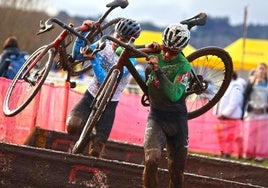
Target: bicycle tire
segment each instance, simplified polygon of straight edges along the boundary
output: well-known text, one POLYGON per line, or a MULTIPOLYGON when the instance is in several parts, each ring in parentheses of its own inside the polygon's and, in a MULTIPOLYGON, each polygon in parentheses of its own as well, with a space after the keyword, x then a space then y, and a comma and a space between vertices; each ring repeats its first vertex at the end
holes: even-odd
POLYGON ((232 75, 233 69, 233 65, 232 60, 228 52, 227 52, 221 48, 215 47, 206 47, 198 50, 187 56, 188 61, 192 64, 192 70, 198 77, 202 82, 205 89, 201 89, 194 83, 195 78, 190 82, 189 87, 186 92, 186 102, 188 113, 188 119, 192 119, 197 117, 203 114, 212 108, 221 98, 224 94, 230 83, 232 75), (194 93, 191 91, 196 90, 194 93))
POLYGON ((95 98, 92 105, 91 106, 91 112, 84 128, 78 140, 75 144, 71 152, 75 154, 82 153, 90 139, 90 136, 93 129, 97 124, 113 95, 114 91, 116 88, 118 76, 121 72, 117 69, 114 69, 104 82, 95 98))
POLYGON ((50 70, 52 63, 55 51, 50 48, 47 48, 47 46, 43 46, 36 50, 25 62, 12 81, 9 87, 5 96, 3 107, 3 111, 6 116, 15 116, 20 112, 31 102, 38 92, 43 84, 50 70), (26 70, 28 70, 28 67, 30 67, 29 73, 27 77, 32 80, 30 82, 23 79, 20 79, 26 70), (39 58, 38 63, 34 65, 32 65, 37 58, 39 58))
MULTIPOLYGON (((72 68, 71 75, 72 76, 78 76, 88 71, 92 68, 90 61, 82 61, 78 63, 75 63, 72 68)), ((96 36, 102 34, 99 32, 104 31, 113 25, 119 22, 122 18, 115 18, 106 23, 102 26, 101 25, 101 29, 94 32, 92 36, 96 38, 94 39, 89 39, 92 43, 94 42, 98 39, 100 38, 96 36)))

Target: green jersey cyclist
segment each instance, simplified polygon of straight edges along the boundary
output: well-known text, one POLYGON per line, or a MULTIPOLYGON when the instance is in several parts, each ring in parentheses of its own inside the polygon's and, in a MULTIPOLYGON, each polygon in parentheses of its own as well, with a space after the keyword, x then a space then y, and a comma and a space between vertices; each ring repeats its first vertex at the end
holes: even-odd
POLYGON ((147 84, 148 88, 148 93, 150 101, 150 111, 147 120, 144 145, 145 159, 145 166, 142 179, 143 186, 147 188, 153 188, 157 187, 157 170, 159 162, 161 158, 161 153, 165 146, 167 150, 168 170, 170 175, 169 186, 171 188, 177 187, 179 188, 183 187, 184 181, 184 168, 188 151, 188 133, 187 110, 185 100, 185 92, 187 87, 191 69, 191 65, 185 57, 182 52, 184 48, 188 43, 190 39, 190 31, 181 24, 171 24, 166 28, 162 34, 163 45, 154 42, 145 46, 161 50, 159 54, 154 54, 150 57, 148 62, 152 65, 152 69, 148 76, 147 84))

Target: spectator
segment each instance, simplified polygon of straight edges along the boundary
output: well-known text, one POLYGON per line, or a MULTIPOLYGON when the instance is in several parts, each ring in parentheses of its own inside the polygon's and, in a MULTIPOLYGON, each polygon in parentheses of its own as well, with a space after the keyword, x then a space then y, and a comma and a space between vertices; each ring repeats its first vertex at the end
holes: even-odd
POLYGON ((157 170, 161 157, 162 150, 166 145, 167 151, 168 169, 170 177, 169 180, 169 187, 184 187, 184 169, 188 151, 188 128, 187 109, 185 101, 185 91, 188 84, 188 79, 190 75, 191 66, 187 59, 183 55, 182 51, 188 43, 190 39, 190 31, 181 24, 171 24, 166 28, 162 34, 163 46, 155 42, 147 46, 162 50, 159 54, 152 55, 149 59, 149 64, 153 65, 152 69, 149 73, 147 82, 150 101, 150 111, 147 120, 144 148, 145 156, 145 167, 143 173, 143 186, 147 188, 157 187, 157 170))
MULTIPOLYGON (((118 46, 115 42, 109 41, 104 49, 96 54, 91 61, 93 66, 94 76, 90 81, 89 86, 83 97, 72 110, 70 114, 67 119, 67 130, 69 134, 76 135, 80 135, 87 120, 91 111, 90 106, 93 100, 96 95, 101 84, 104 80, 107 74, 110 69, 117 61, 120 57, 115 53, 118 46)), ((89 155, 96 157, 100 157, 110 134, 113 124, 115 116, 116 108, 120 98, 121 94, 128 83, 131 77, 130 73, 126 69, 122 78, 111 100, 108 104, 103 114, 95 128, 96 133, 94 134, 90 140, 89 155)), ((140 34, 141 29, 140 24, 133 20, 129 19, 122 19, 116 24, 115 28, 114 37, 124 42, 128 42, 131 37, 137 38, 140 34)), ((81 57, 80 48, 84 44, 77 40, 74 46, 74 52, 73 56, 77 59, 77 58, 81 57)), ((84 23, 92 27, 96 27, 93 21, 87 20, 84 23)), ((130 58, 131 62, 135 65, 137 65, 136 59, 130 58)), ((96 43, 90 46, 92 49, 96 48, 96 43)))
POLYGON ((234 71, 232 75, 232 79, 229 86, 219 102, 215 106, 214 110, 214 114, 218 117, 219 121, 216 126, 216 130, 221 150, 221 156, 228 158, 230 158, 235 149, 237 149, 238 158, 242 158, 242 154, 243 150, 242 145, 243 145, 242 140, 243 136, 242 125, 241 119, 243 104, 243 95, 245 87, 245 80, 241 78, 238 78, 237 72, 234 71), (237 148, 234 147, 237 146, 237 148))
POLYGON ((16 37, 12 36, 6 39, 3 45, 3 51, 0 58, 0 75, 1 77, 5 77, 11 79, 13 79, 16 74, 25 61, 25 52, 21 52, 16 37))
POLYGON ((268 117, 267 114, 268 104, 267 71, 267 66, 264 62, 260 62, 257 67, 256 70, 252 71, 249 77, 244 95, 245 113, 243 117, 245 121, 244 126, 244 158, 249 159, 255 158, 256 161, 261 162, 264 160, 265 153, 267 154, 268 152, 265 146, 267 142, 268 129, 267 122, 268 117))

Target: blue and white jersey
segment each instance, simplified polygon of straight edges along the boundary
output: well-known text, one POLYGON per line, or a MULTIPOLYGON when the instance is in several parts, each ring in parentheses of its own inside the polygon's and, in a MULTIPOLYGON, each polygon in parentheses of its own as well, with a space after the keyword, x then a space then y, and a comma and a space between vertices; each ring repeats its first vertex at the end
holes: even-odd
MULTIPOLYGON (((93 60, 91 60, 92 66, 94 73, 94 77, 90 80, 89 84, 88 91, 95 97, 100 86, 103 82, 108 72, 113 65, 117 63, 119 57, 113 49, 110 41, 107 41, 104 49, 96 54, 96 58, 93 60)), ((112 99, 110 100, 115 101, 119 101, 121 94, 131 78, 131 75, 128 70, 124 67, 124 73, 120 82, 117 89, 116 90, 112 99)), ((72 55, 74 59, 82 59, 83 57, 81 53, 80 52, 80 48, 86 46, 85 42, 81 39, 77 38, 74 44, 73 48, 72 55)), ((137 63, 135 59, 136 58, 130 58, 131 63, 135 66, 139 73, 141 77, 145 80, 145 74, 144 72, 137 63)), ((97 43, 95 43, 91 45, 91 49, 96 49, 97 45, 97 43)), ((87 33, 83 33, 84 36, 87 33)))
MULTIPOLYGON (((94 77, 90 80, 88 90, 95 98, 100 85, 104 80, 108 72, 113 65, 117 63, 119 57, 112 48, 111 42, 107 42, 105 48, 101 51, 96 54, 96 58, 95 59, 91 61, 94 73, 94 77)), ((113 96, 112 101, 119 101, 121 94, 126 86, 129 82, 130 81, 131 75, 127 69, 125 67, 123 76, 113 96)), ((131 61, 133 65, 137 65, 136 59, 132 58, 129 60, 131 61)), ((97 48, 95 44, 94 44, 90 47, 93 49, 97 48)))

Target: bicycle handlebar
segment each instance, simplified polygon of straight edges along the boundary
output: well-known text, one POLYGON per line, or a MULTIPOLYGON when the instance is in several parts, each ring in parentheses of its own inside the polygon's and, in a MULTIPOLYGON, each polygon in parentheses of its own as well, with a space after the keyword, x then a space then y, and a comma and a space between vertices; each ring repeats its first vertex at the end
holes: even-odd
MULTIPOLYGON (((67 24, 56 18, 50 18, 44 23, 41 19, 40 24, 40 29, 37 34, 38 35, 43 33, 49 31, 54 28, 54 25, 49 22, 53 22, 57 24, 64 29, 68 30, 71 33, 85 41, 88 44, 90 44, 90 38, 94 36, 95 30, 91 30, 86 36, 81 35, 79 32, 80 31, 84 31, 89 29, 88 26, 87 26, 84 24, 78 27, 75 28, 74 29, 72 24, 67 25, 67 24)), ((106 5, 109 9, 96 21, 97 25, 100 25, 112 10, 118 7, 120 7, 123 9, 127 7, 129 3, 128 4, 128 0, 114 0, 106 5)))
POLYGON ((73 28, 72 24, 68 25, 63 22, 60 20, 56 18, 49 18, 44 24, 41 20, 40 25, 40 29, 38 33, 36 34, 38 35, 43 33, 49 31, 54 28, 54 27, 53 23, 56 23, 57 24, 64 29, 68 30, 69 32, 82 39, 88 44, 90 43, 87 38, 80 34, 79 31, 84 30, 86 30, 88 27, 85 25, 80 26, 75 28, 73 28), (51 24, 50 22, 54 22, 51 24))

